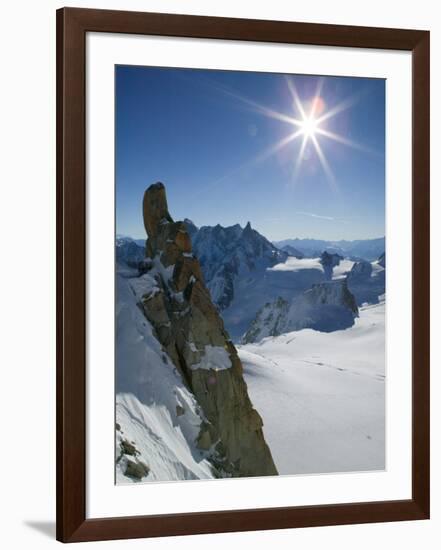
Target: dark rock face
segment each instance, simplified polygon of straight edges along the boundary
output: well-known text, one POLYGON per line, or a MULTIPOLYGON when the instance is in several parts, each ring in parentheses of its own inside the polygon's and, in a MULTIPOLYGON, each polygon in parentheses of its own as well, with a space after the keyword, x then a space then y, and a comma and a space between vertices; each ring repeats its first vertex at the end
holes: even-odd
POLYGON ((384 268, 386 268, 386 254, 384 251, 383 255, 382 253, 378 259, 378 264, 384 268))
POLYGON ((124 474, 136 481, 140 481, 149 474, 150 468, 143 462, 139 458, 140 453, 135 446, 134 441, 130 442, 126 439, 121 439, 119 443, 120 452, 116 462, 124 463, 124 474))
POLYGON ((304 258, 304 254, 300 251, 298 250, 294 247, 290 245, 286 245, 281 248, 281 250, 282 250, 288 254, 290 256, 300 259, 304 258))
POLYGON ((324 305, 336 305, 341 306, 351 311, 354 316, 358 316, 358 308, 354 297, 350 291, 349 291, 346 279, 313 285, 311 289, 305 292, 304 296, 306 302, 313 306, 324 305))
MULTIPOLYGON (((364 260, 356 262, 347 276, 348 285, 350 292, 354 295, 358 305, 366 303, 378 303, 379 297, 385 293, 385 270, 381 263, 381 257, 377 263, 377 268, 374 273, 373 264, 364 260), (380 265, 380 270, 377 269, 380 265)), ((384 262, 385 265, 385 257, 384 262)))
POLYGON ((122 453, 127 455, 136 456, 139 454, 135 446, 131 443, 125 439, 123 440, 122 440, 120 444, 121 450, 122 453))
POLYGON ((135 462, 127 459, 125 474, 126 476, 134 478, 136 480, 141 480, 148 475, 149 471, 148 466, 144 463, 140 461, 135 462))
POLYGON ((371 263, 364 260, 356 262, 353 266, 347 277, 349 282, 359 281, 363 281, 370 278, 372 274, 372 267, 371 263))
POLYGON ((240 275, 253 274, 271 267, 277 263, 284 262, 288 256, 287 252, 278 249, 264 237, 251 227, 249 221, 244 229, 238 224, 228 227, 224 227, 219 224, 213 227, 209 226, 201 227, 192 238, 194 252, 200 262, 206 284, 210 292, 213 301, 220 311, 227 309, 232 303, 235 297, 235 288, 237 280, 240 275))
POLYGON ((326 280, 332 280, 333 268, 339 264, 343 257, 336 253, 331 253, 324 251, 321 255, 320 259, 320 263, 322 264, 324 271, 326 280))
POLYGON ((273 336, 277 336, 283 333, 287 323, 287 318, 290 306, 289 302, 281 297, 279 297, 272 303, 268 302, 258 311, 255 318, 247 331, 243 336, 241 342, 244 344, 260 341, 263 337, 273 336))
POLYGON ((199 448, 210 452, 209 456, 217 471, 228 476, 249 476, 276 475, 277 471, 262 432, 262 418, 252 406, 242 372, 242 365, 235 348, 224 328, 223 322, 204 283, 199 261, 193 256, 191 242, 186 223, 173 221, 168 211, 164 185, 157 183, 147 189, 144 196, 143 207, 144 222, 148 236, 146 249, 147 259, 146 264, 157 285, 142 297, 142 308, 146 317, 154 327, 158 339, 180 372, 199 403, 206 419, 202 426, 198 440, 199 448))

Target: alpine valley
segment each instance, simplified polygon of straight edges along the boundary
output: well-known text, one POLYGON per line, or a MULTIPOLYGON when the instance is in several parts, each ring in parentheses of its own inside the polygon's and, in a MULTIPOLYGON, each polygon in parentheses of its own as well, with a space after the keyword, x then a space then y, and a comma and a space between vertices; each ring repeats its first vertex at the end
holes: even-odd
POLYGON ((147 240, 136 240, 128 236, 116 235, 116 483, 377 470, 385 468, 385 297, 386 263, 384 238, 353 241, 332 241, 290 238, 274 243, 254 229, 249 221, 246 225, 197 227, 191 220, 174 221, 168 210, 165 185, 156 182, 145 191, 142 209, 147 240))

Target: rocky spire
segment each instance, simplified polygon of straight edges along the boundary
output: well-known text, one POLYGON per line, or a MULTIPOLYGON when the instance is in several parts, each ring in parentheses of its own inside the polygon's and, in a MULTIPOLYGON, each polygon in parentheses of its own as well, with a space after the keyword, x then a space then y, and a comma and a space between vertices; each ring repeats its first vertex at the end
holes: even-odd
POLYGON ((142 307, 145 315, 155 329, 158 339, 180 372, 199 403, 206 420, 203 424, 198 439, 198 447, 207 454, 220 475, 245 476, 276 475, 277 471, 262 432, 262 419, 251 403, 243 376, 243 368, 234 346, 224 328, 223 322, 204 283, 199 262, 192 253, 191 242, 185 222, 174 222, 168 211, 164 185, 158 182, 146 190, 143 202, 144 223, 148 236, 146 251, 150 273, 155 279, 157 285, 142 296, 142 307))
POLYGON ((143 205, 143 216, 145 228, 148 236, 154 236, 156 235, 159 224, 164 221, 172 221, 172 220, 168 212, 167 200, 164 186, 161 182, 157 182, 149 187, 149 192, 144 194, 143 205))

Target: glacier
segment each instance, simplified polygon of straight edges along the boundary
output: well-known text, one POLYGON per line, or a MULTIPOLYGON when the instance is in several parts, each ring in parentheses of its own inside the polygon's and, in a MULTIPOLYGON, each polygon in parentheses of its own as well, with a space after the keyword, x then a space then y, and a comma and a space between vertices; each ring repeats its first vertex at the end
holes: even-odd
POLYGON ((263 418, 265 435, 280 475, 385 470, 385 305, 384 300, 374 305, 362 307, 353 327, 344 330, 327 333, 307 329, 266 338, 257 343, 238 346, 239 355, 244 366, 244 374, 251 398, 263 418))

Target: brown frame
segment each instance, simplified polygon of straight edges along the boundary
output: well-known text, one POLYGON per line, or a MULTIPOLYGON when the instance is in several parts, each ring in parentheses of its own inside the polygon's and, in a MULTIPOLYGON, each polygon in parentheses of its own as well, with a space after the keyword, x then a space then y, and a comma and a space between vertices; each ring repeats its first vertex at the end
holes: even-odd
POLYGON ((57 539, 66 542, 177 535, 422 519, 429 519, 429 31, 360 27, 133 12, 64 8, 57 11, 57 539), (85 333, 86 309, 85 134, 85 38, 88 31, 102 32, 254 41, 401 50, 412 51, 413 83, 412 191, 413 291, 413 327, 412 498, 408 500, 228 511, 128 517, 86 519, 85 401, 86 339, 85 333))

